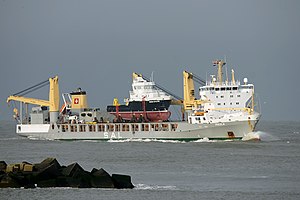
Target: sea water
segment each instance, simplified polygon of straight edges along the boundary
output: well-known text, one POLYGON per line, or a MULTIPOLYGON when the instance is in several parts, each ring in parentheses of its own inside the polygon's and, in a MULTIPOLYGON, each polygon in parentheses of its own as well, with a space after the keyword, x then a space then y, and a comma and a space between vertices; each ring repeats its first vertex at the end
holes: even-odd
POLYGON ((2 122, 0 124, 0 160, 4 160, 8 163, 16 163, 24 161, 35 163, 42 161, 45 157, 56 157, 61 164, 66 165, 77 161, 86 171, 95 168, 103 168, 111 174, 118 173, 131 175, 133 184, 137 187, 133 189, 104 189, 48 188, 24 189, 0 189, 0 199, 121 199, 132 200, 143 199, 229 199, 300 199, 300 122, 271 122, 263 121, 259 122, 256 132, 252 133, 254 138, 259 136, 260 141, 212 141, 206 138, 192 142, 147 140, 104 141, 58 141, 36 140, 20 137, 15 133, 15 126, 13 122, 2 122))

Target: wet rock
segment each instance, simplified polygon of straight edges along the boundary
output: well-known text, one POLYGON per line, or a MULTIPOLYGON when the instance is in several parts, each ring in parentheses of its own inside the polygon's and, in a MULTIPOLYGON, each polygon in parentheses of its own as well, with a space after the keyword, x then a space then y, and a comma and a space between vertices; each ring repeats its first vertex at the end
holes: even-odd
POLYGON ((16 183, 21 186, 19 187, 30 188, 35 188, 35 182, 32 174, 27 172, 18 171, 16 172, 10 172, 5 175, 7 175, 10 177, 5 180, 9 180, 7 181, 10 182, 14 184, 16 183))
POLYGON ((82 188, 88 188, 92 187, 91 182, 91 174, 90 176, 89 172, 85 172, 80 174, 79 175, 76 179, 80 181, 80 185, 77 187, 82 188))
POLYGON ((45 180, 42 180, 37 182, 37 187, 44 188, 53 187, 57 187, 56 179, 49 179, 45 180))
POLYGON ((94 168, 91 172, 91 177, 92 175, 91 182, 92 187, 99 188, 114 188, 114 184, 112 178, 103 168, 99 169, 99 170, 94 168))
POLYGON ((14 179, 13 177, 8 174, 5 174, 2 178, 0 184, 0 188, 19 188, 23 186, 20 184, 19 184, 18 180, 14 179))
POLYGON ((113 174, 112 175, 112 179, 116 188, 121 189, 127 188, 131 189, 135 187, 134 186, 131 181, 131 177, 129 175, 113 174))
POLYGON ((34 166, 37 171, 39 171, 46 168, 51 165, 54 165, 57 169, 61 168, 60 164, 59 163, 56 159, 57 158, 47 158, 40 163, 35 164, 34 166))
POLYGON ((31 164, 27 162, 24 162, 17 164, 6 165, 5 161, 0 161, 0 188, 18 188, 22 187, 27 188, 35 188, 37 184, 37 186, 42 188, 47 187, 64 187, 87 188, 93 187, 96 188, 132 188, 134 187, 131 182, 131 176, 125 175, 115 174, 111 176, 102 168, 98 170, 94 168, 91 172, 85 171, 78 163, 74 163, 67 166, 61 166, 55 158, 48 158, 39 163, 35 164, 31 164))
POLYGON ((0 161, 0 172, 5 172, 6 170, 7 165, 5 161, 0 161))
POLYGON ((4 171, 0 171, 0 183, 2 179, 6 173, 4 171))
POLYGON ((78 163, 75 163, 71 164, 67 166, 61 170, 62 175, 69 177, 73 177, 77 175, 82 172, 84 172, 84 170, 78 163))
POLYGON ((91 187, 91 174, 83 169, 78 163, 73 163, 66 167, 61 170, 62 175, 68 177, 67 182, 69 185, 69 187, 76 187, 83 188, 87 188, 91 187))
POLYGON ((40 181, 54 179, 61 175, 61 173, 59 169, 55 163, 50 164, 52 165, 47 166, 47 167, 42 169, 35 174, 36 176, 36 181, 40 181))

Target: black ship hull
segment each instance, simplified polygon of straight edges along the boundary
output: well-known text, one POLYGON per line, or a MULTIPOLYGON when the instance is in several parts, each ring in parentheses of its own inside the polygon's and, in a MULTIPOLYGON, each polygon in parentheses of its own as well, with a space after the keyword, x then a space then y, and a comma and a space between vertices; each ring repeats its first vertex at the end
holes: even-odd
POLYGON ((141 116, 147 121, 153 122, 166 121, 168 120, 171 114, 171 113, 168 109, 171 103, 171 100, 165 100, 161 101, 143 101, 145 102, 135 101, 131 102, 127 105, 121 105, 117 107, 112 105, 108 106, 107 107, 107 112, 108 112, 114 115, 118 118, 119 117, 126 121, 130 121, 134 118, 137 118, 141 116))
MULTIPOLYGON (((160 101, 156 100, 154 101, 144 101, 146 102, 138 101, 133 101, 128 103, 130 104, 126 105, 120 105, 118 109, 119 112, 125 112, 140 111, 144 111, 145 108, 145 111, 161 111, 168 110, 171 103, 171 100, 164 100, 160 101), (144 105, 145 103, 145 107, 144 105)), ((107 112, 116 112, 116 106, 110 105, 108 106, 107 107, 107 112)))

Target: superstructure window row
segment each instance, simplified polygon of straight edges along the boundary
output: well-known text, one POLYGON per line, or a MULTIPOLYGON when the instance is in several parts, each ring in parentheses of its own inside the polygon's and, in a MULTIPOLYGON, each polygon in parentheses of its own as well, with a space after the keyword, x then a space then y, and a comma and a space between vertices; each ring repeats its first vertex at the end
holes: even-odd
POLYGON ((238 87, 215 87, 217 88, 212 87, 209 87, 205 88, 200 88, 201 91, 218 91, 233 90, 238 90, 238 87))

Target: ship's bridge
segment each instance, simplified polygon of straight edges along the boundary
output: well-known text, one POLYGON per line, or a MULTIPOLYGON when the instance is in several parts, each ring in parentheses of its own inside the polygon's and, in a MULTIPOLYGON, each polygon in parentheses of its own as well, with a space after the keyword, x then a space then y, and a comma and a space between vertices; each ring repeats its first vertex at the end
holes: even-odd
POLYGON ((129 91, 130 96, 130 100, 128 101, 142 101, 143 99, 143 97, 145 101, 150 100, 171 100, 171 96, 164 92, 164 91, 155 88, 155 83, 152 81, 148 81, 139 76, 138 76, 134 78, 132 84, 132 91, 129 91))
POLYGON ((199 88, 200 100, 209 100, 209 102, 204 104, 204 110, 227 109, 236 109, 236 111, 245 108, 249 108, 251 103, 254 92, 254 85, 249 83, 247 78, 245 78, 243 84, 240 83, 240 81, 235 81, 216 82, 214 78, 212 81, 207 83, 206 85, 199 88))
POLYGON ((253 89, 254 87, 254 85, 252 84, 243 85, 235 84, 236 85, 228 84, 217 85, 209 84, 211 85, 204 86, 199 88, 200 93, 202 91, 231 91, 245 89, 253 89))

